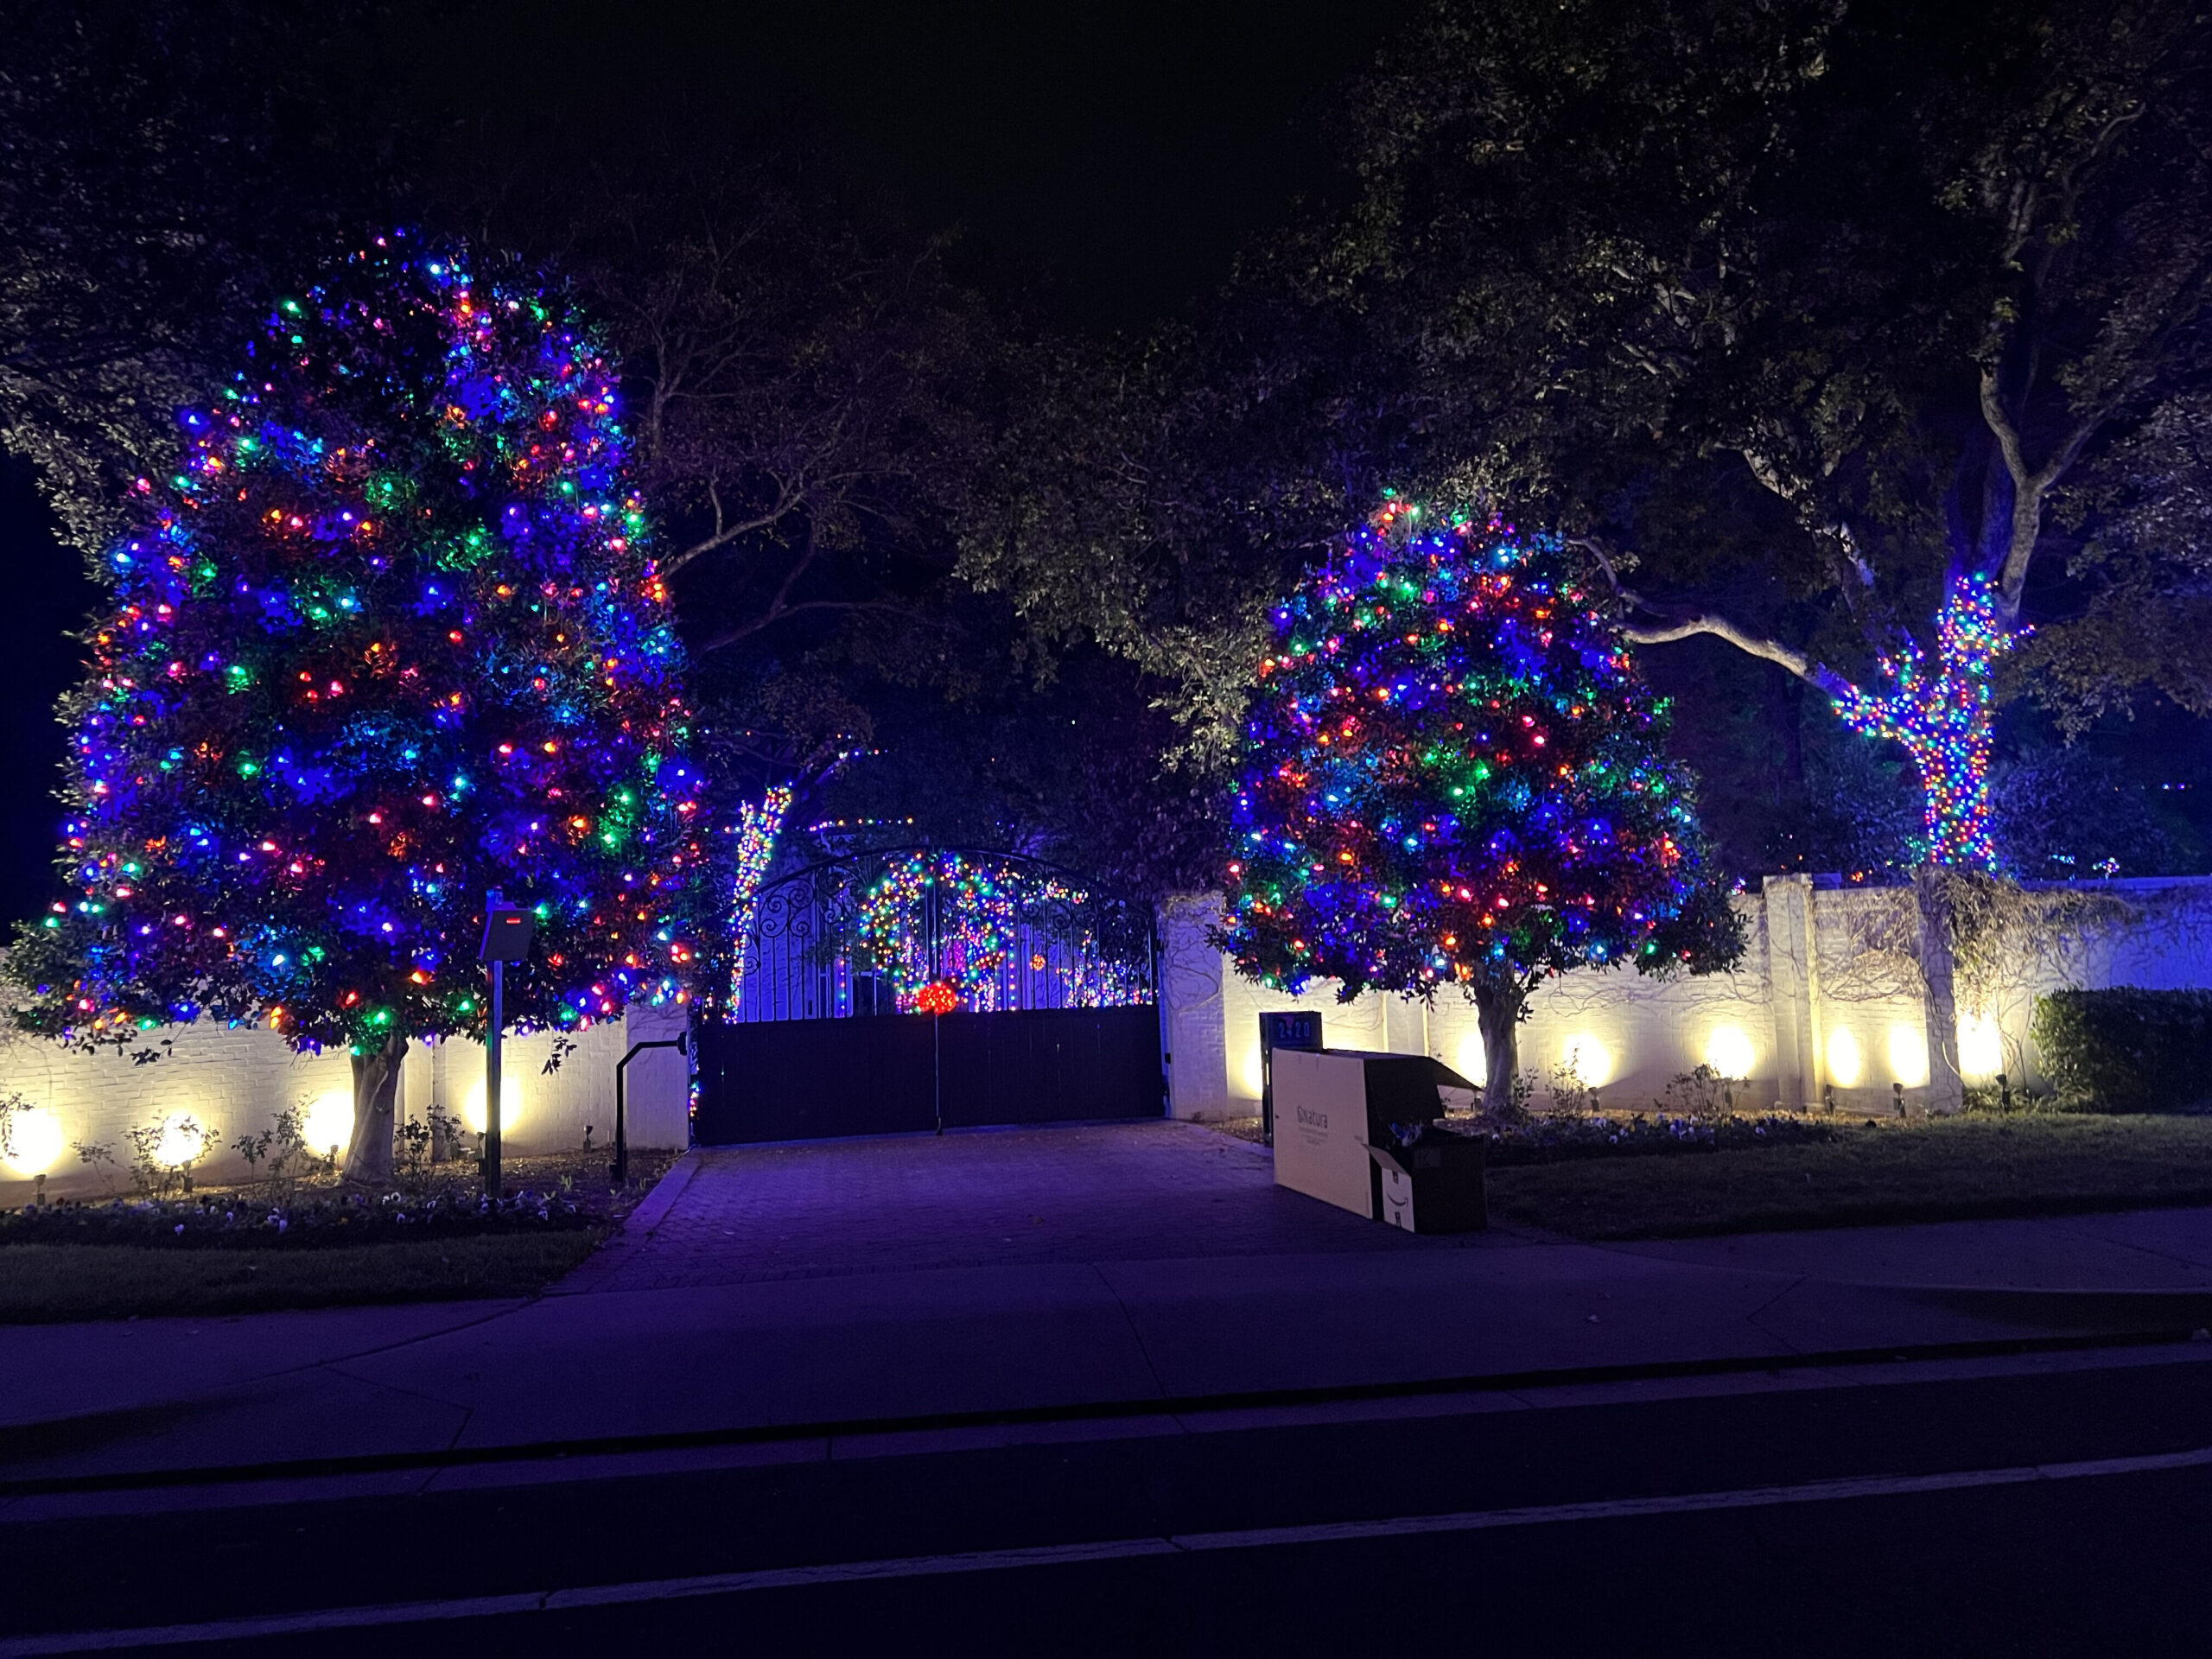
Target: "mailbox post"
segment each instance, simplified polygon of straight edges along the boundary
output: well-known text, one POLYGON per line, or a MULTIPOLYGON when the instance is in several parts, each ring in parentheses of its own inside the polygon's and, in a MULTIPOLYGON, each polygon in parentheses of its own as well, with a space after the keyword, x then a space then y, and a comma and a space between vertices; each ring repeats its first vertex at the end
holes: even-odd
POLYGON ((1270 1147, 1274 1144, 1274 1055, 1279 1050, 1319 1052, 1323 1047, 1322 1014, 1318 1009, 1260 1014, 1259 1018, 1262 1069, 1262 1141, 1270 1147))
POLYGON ((502 969, 505 963, 526 962, 534 931, 534 918, 529 911, 506 907, 499 888, 487 889, 486 933, 479 959, 490 968, 490 1005, 486 1043, 486 1105, 481 1171, 484 1192, 496 1202, 501 1197, 501 1040, 504 1021, 502 969))

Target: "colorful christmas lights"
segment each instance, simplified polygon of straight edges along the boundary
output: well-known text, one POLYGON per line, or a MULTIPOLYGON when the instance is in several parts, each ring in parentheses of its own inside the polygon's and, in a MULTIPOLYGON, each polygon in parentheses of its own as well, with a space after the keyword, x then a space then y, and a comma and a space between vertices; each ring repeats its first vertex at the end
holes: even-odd
POLYGON ((2028 631, 2008 631, 1999 620, 1995 586, 1987 575, 1977 573, 1954 577, 1937 619, 1936 668, 1932 674, 1922 647, 1911 643, 1878 663, 1890 690, 1877 694, 1850 688, 1834 697, 1840 717, 1855 732, 1896 741, 1908 751, 1922 775, 1927 840, 1916 851, 1936 864, 1994 871, 1999 861, 1991 827, 1987 779, 1993 746, 1991 665, 2028 631))
POLYGON ((91 632, 92 671, 64 709, 73 725, 62 866, 73 894, 24 940, 16 967, 38 990, 34 1018, 48 1031, 95 1039, 201 1015, 268 1024, 301 1046, 385 1047, 395 1035, 483 1032, 477 956, 487 886, 536 910, 537 951, 505 976, 506 1008, 524 1026, 575 1027, 618 1015, 631 1001, 683 1001, 693 952, 687 918, 702 864, 699 776, 684 757, 689 716, 677 681, 682 658, 617 417, 616 369, 563 300, 519 276, 476 282, 461 263, 391 235, 358 251, 323 283, 280 303, 220 398, 181 414, 184 452, 173 474, 137 484, 137 526, 112 553, 113 607, 91 632))
POLYGON ((1419 505, 1393 499, 1277 608, 1273 646, 1258 665, 1226 887, 1230 919, 1220 939, 1248 976, 1295 990, 1314 977, 1416 995, 1454 982, 1469 989, 1517 986, 1579 966, 1699 964, 1707 942, 1726 954, 1725 902, 1704 883, 1687 780, 1661 753, 1666 709, 1637 679, 1623 643, 1574 582, 1559 541, 1468 516, 1434 524, 1419 505))
POLYGON ((932 985, 948 986, 957 1007, 982 1013, 1030 1007, 1105 1007, 1148 1003, 1153 993, 1143 967, 1110 957, 1085 916, 1091 895, 1020 861, 931 849, 899 855, 859 899, 847 961, 849 970, 882 975, 900 1012, 930 1011, 922 1001, 932 985))
POLYGON ((793 798, 793 791, 786 785, 771 786, 760 804, 746 803, 741 807, 730 924, 730 938, 736 942, 730 972, 729 997, 732 1009, 741 1005, 743 944, 751 937, 760 887, 774 855, 778 836, 793 798))
POLYGON ((862 899, 859 908, 856 953, 889 979, 899 1011, 916 1011, 925 990, 939 981, 949 985, 961 1004, 984 1012, 1004 1006, 1008 960, 1018 924, 1016 900, 991 868, 952 851, 911 854, 894 861, 862 899))

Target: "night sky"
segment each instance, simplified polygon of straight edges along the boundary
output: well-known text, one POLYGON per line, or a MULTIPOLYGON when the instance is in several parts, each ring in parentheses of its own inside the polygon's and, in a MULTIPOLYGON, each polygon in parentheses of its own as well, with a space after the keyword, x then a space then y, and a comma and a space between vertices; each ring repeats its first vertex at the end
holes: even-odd
MULTIPOLYGON (((800 122, 822 137, 856 182, 881 194, 918 226, 962 231, 961 268, 977 280, 1017 292, 1062 324, 1093 330, 1138 330, 1201 299, 1227 276, 1238 247, 1298 198, 1331 190, 1325 121, 1331 87, 1363 66, 1389 29, 1415 10, 1410 0, 1369 0, 1357 7, 1294 0, 1255 3, 1058 4, 992 16, 977 8, 815 0, 786 7, 536 6, 530 32, 495 25, 448 60, 477 71, 511 53, 523 94, 559 62, 624 66, 639 109, 686 104, 700 113, 800 122)), ((30 914, 47 901, 58 804, 51 798, 63 744, 51 707, 78 671, 73 632, 99 597, 74 553, 56 547, 25 467, 0 463, 0 705, 5 711, 0 800, 0 923, 30 914)), ((567 120, 574 106, 544 99, 567 120)))

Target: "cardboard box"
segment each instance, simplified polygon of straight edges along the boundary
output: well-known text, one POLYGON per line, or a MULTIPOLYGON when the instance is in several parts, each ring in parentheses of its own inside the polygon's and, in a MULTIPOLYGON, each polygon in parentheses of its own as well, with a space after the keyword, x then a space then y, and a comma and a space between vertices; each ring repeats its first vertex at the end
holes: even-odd
POLYGON ((1387 1224, 1421 1234, 1459 1233, 1487 1228, 1486 1142, 1451 1137, 1404 1147, 1368 1149, 1378 1173, 1381 1219, 1387 1224))
POLYGON ((1273 1057, 1274 1119, 1274 1156, 1275 1183, 1365 1217, 1372 1217, 1371 1179, 1366 1149, 1367 1119, 1365 1071, 1360 1056, 1279 1049, 1273 1057))
POLYGON ((1275 1183, 1371 1219, 1385 1220, 1384 1178, 1387 1160, 1407 1182, 1399 1205, 1410 1231, 1464 1230, 1487 1224, 1483 1190, 1483 1144, 1471 1141, 1439 1147, 1425 1142, 1412 1150, 1434 1156, 1404 1164, 1395 1129, 1421 1130, 1444 1114, 1439 1087, 1467 1088, 1465 1079, 1433 1058, 1331 1050, 1314 1054, 1279 1048, 1273 1056, 1275 1131, 1274 1154, 1275 1183), (1472 1156, 1473 1198, 1465 1192, 1469 1156, 1472 1156), (1389 1159, 1370 1154, 1372 1149, 1388 1149, 1389 1159))

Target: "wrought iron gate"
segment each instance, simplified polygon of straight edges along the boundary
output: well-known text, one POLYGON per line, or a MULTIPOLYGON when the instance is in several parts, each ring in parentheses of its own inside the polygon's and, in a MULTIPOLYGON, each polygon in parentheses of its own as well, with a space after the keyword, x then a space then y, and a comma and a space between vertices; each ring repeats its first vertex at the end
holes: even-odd
POLYGON ((971 1125, 1160 1116, 1165 1099, 1156 992, 1157 944, 1149 904, 1110 893, 1069 871, 1016 855, 964 849, 903 848, 824 861, 766 884, 744 918, 728 982, 698 1033, 696 1139, 709 1144, 927 1129, 971 1125))

